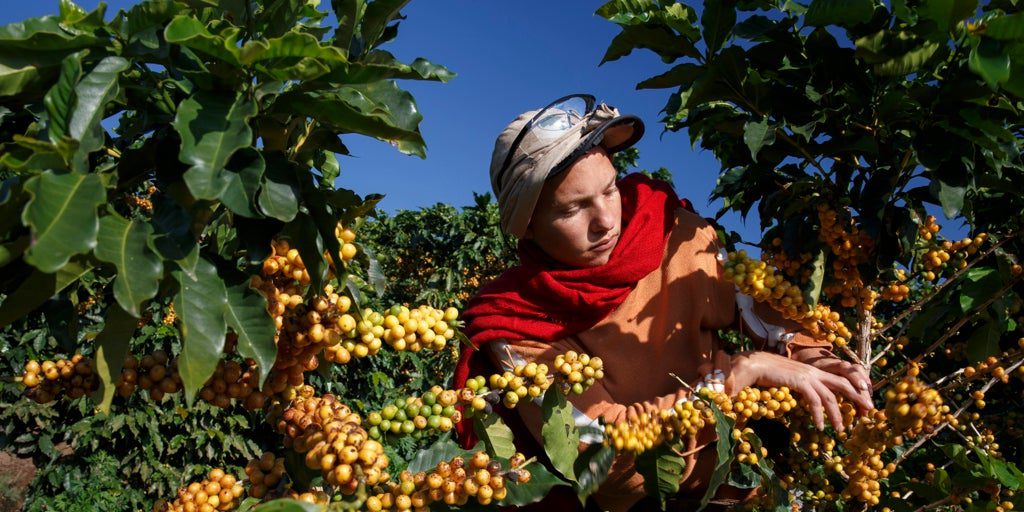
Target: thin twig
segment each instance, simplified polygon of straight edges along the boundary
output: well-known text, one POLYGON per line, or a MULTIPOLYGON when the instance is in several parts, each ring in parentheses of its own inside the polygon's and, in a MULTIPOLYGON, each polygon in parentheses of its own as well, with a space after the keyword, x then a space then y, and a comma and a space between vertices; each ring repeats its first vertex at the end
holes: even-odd
POLYGON ((936 296, 947 287, 979 262, 983 260, 997 249, 1016 236, 1016 233, 1009 233, 1002 239, 995 243, 988 249, 980 254, 963 268, 959 270, 948 279, 931 290, 927 295, 895 317, 879 330, 875 335, 881 335, 904 320, 905 318, 921 309, 922 306, 936 296))
MULTIPOLYGON (((932 353, 935 349, 954 335, 957 334, 962 327, 990 305, 1002 296, 1021 280, 1021 277, 1017 277, 1005 285, 996 293, 982 304, 974 308, 967 314, 958 321, 938 339, 911 361, 913 363, 920 363, 924 358, 932 353)), ((910 365, 906 365, 900 370, 882 379, 874 385, 874 389, 879 389, 892 380, 902 375, 910 365)))

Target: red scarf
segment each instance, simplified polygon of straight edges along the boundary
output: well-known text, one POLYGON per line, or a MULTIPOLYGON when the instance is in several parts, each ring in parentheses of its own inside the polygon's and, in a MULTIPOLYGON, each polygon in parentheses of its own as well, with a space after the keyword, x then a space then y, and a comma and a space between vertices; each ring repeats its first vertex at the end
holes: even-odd
MULTIPOLYGON (((486 368, 485 358, 472 357, 482 345, 497 339, 512 341, 527 339, 551 342, 585 331, 599 322, 622 303, 640 280, 661 265, 668 236, 675 222, 675 210, 680 206, 693 211, 688 201, 679 199, 669 184, 637 173, 629 175, 618 182, 622 206, 622 233, 607 263, 596 267, 575 268, 566 266, 552 259, 533 242, 524 239, 519 245, 520 265, 508 270, 481 290, 470 302, 462 316, 466 323, 464 331, 474 345, 463 350, 454 375, 454 389, 463 387, 471 373, 471 361, 474 368, 486 368)), ((472 433, 467 421, 458 425, 459 437, 465 442, 471 442, 472 433)))

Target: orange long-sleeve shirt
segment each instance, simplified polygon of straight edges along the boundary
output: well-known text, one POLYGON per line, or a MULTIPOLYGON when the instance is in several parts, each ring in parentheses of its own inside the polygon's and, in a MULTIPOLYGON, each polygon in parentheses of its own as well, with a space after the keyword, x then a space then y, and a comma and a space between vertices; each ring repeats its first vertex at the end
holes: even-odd
MULTIPOLYGON (((811 338, 771 309, 760 304, 753 306, 756 316, 738 313, 736 287, 723 277, 723 254, 714 228, 698 216, 684 209, 677 209, 675 227, 669 236, 662 265, 641 280, 621 305, 591 329, 553 343, 524 340, 508 343, 500 341, 488 344, 491 359, 506 369, 530 360, 551 364, 557 354, 573 350, 603 359, 605 376, 583 394, 569 398, 576 409, 578 426, 600 418, 606 423, 614 423, 643 412, 670 408, 679 400, 688 398, 691 392, 674 377, 695 385, 709 374, 719 376, 727 392, 731 392, 731 355, 723 350, 717 331, 724 328, 741 328, 764 348, 788 354, 798 347, 828 347, 828 343, 811 338), (781 332, 782 340, 772 347, 781 332)), ((604 510, 624 511, 644 496, 643 477, 635 471, 632 456, 618 455, 608 478, 595 495, 597 502, 604 510)), ((698 450, 714 439, 713 431, 707 429, 691 441, 680 492, 702 492, 715 460, 713 450, 698 450)), ((541 420, 540 411, 536 404, 522 404, 518 409, 527 427, 539 441, 541 420)), ((740 296, 741 306, 749 308, 749 303, 740 296)))

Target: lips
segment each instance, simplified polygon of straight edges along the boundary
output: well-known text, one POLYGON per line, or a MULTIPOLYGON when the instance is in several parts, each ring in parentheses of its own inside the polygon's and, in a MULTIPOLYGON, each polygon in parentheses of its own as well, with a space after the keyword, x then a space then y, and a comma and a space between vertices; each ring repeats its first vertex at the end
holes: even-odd
POLYGON ((602 252, 609 249, 613 247, 616 241, 618 236, 614 235, 597 244, 592 247, 592 250, 598 252, 602 252))

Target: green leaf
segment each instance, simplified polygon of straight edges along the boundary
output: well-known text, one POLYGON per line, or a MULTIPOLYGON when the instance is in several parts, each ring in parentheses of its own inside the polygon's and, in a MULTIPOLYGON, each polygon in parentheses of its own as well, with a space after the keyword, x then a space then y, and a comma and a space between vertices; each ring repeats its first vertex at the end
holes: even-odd
POLYGON ((90 33, 64 26, 60 16, 45 16, 44 17, 30 18, 23 21, 0 26, 0 50, 26 50, 32 52, 56 50, 74 50, 94 46, 101 46, 106 42, 90 33))
MULTIPOLYGON (((757 467, 761 473, 762 490, 761 492, 772 498, 770 502, 774 504, 774 512, 789 512, 791 509, 791 501, 789 492, 780 484, 781 480, 774 471, 770 457, 762 457, 758 459, 757 467)), ((760 438, 754 435, 749 438, 753 453, 761 453, 762 445, 760 438)))
POLYGON ((574 464, 578 482, 577 495, 584 503, 586 498, 598 490, 601 484, 606 480, 615 457, 614 449, 601 443, 594 443, 581 453, 574 464))
POLYGON ((385 30, 385 27, 400 14, 400 11, 410 0, 376 0, 366 5, 362 19, 361 30, 361 34, 367 47, 372 48, 381 37, 385 30))
POLYGON ((832 25, 849 26, 870 21, 874 11, 874 0, 813 0, 808 8, 805 17, 805 24, 811 26, 821 26, 832 25))
POLYGON ((79 141, 72 168, 81 172, 89 171, 87 158, 88 154, 103 147, 104 141, 104 130, 100 123, 104 119, 107 105, 117 94, 119 74, 130 66, 128 61, 120 57, 113 56, 102 59, 75 87, 75 105, 68 124, 67 133, 71 138, 79 141))
POLYGON ((991 297, 993 291, 999 289, 1001 284, 1001 279, 997 269, 989 267, 976 267, 967 271, 964 275, 959 291, 959 304, 963 313, 969 313, 976 305, 984 302, 991 297))
POLYGON ((137 319, 116 304, 111 304, 108 308, 104 322, 103 329, 95 339, 94 344, 96 348, 95 359, 95 372, 98 377, 99 385, 92 397, 96 403, 96 408, 101 412, 109 414, 111 404, 126 356, 129 350, 129 342, 137 327, 137 319))
POLYGON ((967 355, 970 361, 981 361, 992 355, 1000 354, 999 339, 1003 331, 998 322, 988 319, 972 333, 966 343, 967 347, 967 355))
POLYGON ((58 51, 29 53, 19 49, 5 48, 0 44, 0 97, 20 95, 24 91, 34 92, 35 87, 40 86, 53 75, 57 74, 61 63, 66 55, 66 51, 58 51))
POLYGON ((0 309, 0 329, 7 326, 35 309, 48 299, 55 295, 93 269, 97 262, 86 258, 72 258, 68 263, 54 273, 46 273, 35 269, 17 289, 7 295, 0 309))
POLYGON ((147 0, 131 7, 126 14, 126 22, 124 26, 124 32, 130 41, 143 32, 162 25, 172 19, 185 6, 175 0, 147 0))
POLYGON ((930 41, 925 43, 920 47, 899 56, 877 63, 873 64, 873 70, 876 74, 884 76, 896 76, 905 75, 914 72, 922 67, 936 52, 941 46, 939 43, 930 41))
POLYGON ((507 492, 506 498, 501 501, 502 505, 518 507, 538 502, 550 493, 551 488, 558 485, 566 485, 566 483, 540 463, 533 463, 526 467, 531 473, 531 480, 524 484, 506 482, 507 492))
POLYGON ((637 84, 635 89, 673 88, 678 87, 688 87, 706 70, 702 67, 692 63, 683 63, 675 66, 671 69, 663 74, 652 77, 637 84))
POLYGON ((278 498, 264 503, 253 508, 253 512, 323 512, 327 508, 324 506, 288 498, 278 498))
POLYGON ((95 250, 96 257, 102 261, 114 264, 117 269, 117 275, 114 281, 114 297, 123 309, 137 318, 141 317, 141 304, 155 296, 163 271, 162 259, 150 249, 148 243, 153 231, 150 224, 133 219, 129 221, 114 212, 101 219, 97 246, 95 250))
POLYGON ((715 495, 719 487, 727 480, 734 457, 733 450, 733 441, 731 435, 734 423, 732 419, 723 414, 719 408, 712 403, 708 403, 716 419, 715 430, 717 436, 716 447, 717 458, 715 468, 709 480, 707 489, 701 500, 701 504, 698 510, 703 510, 715 495))
POLYGON ((772 145, 775 141, 775 129, 770 124, 767 118, 756 122, 752 121, 747 121, 744 126, 743 140, 751 152, 751 157, 755 163, 757 160, 757 155, 764 145, 772 145))
POLYGON ((1008 80, 1010 76, 1010 59, 999 43, 993 39, 982 37, 980 42, 972 48, 968 60, 969 68, 981 77, 990 87, 994 88, 1008 80))
POLYGON ((704 0, 704 7, 701 17, 701 24, 708 55, 716 53, 729 38, 736 21, 736 11, 734 3, 730 0, 704 0))
POLYGON ((993 39, 1006 40, 1024 39, 1024 13, 1019 12, 1008 15, 999 15, 989 19, 985 22, 984 35, 993 39))
POLYGON ((805 302, 813 309, 818 302, 823 284, 825 271, 826 255, 824 249, 820 249, 813 262, 813 270, 806 287, 803 291, 805 302))
POLYGON ((485 444, 487 450, 490 455, 505 458, 510 458, 517 452, 514 442, 514 436, 511 430, 501 419, 497 414, 490 414, 474 418, 474 430, 478 436, 481 442, 485 444))
POLYGON ((935 22, 937 30, 944 36, 959 22, 972 15, 976 11, 978 3, 977 0, 926 0, 916 7, 916 11, 922 18, 929 19, 935 22))
POLYGON ((964 200, 967 190, 965 186, 948 183, 940 179, 934 179, 929 185, 933 193, 937 198, 947 218, 951 219, 957 216, 963 208, 964 200))
POLYGON ((81 51, 69 55, 62 61, 60 75, 56 83, 49 89, 44 98, 44 103, 48 117, 48 133, 50 141, 55 143, 69 133, 69 123, 74 107, 76 99, 75 94, 75 86, 82 74, 81 60, 89 52, 81 51))
POLYGON ((298 212, 298 205, 299 187, 294 168, 294 163, 286 159, 279 153, 272 153, 267 156, 267 168, 261 179, 261 186, 257 201, 259 207, 262 213, 270 217, 286 222, 292 221, 298 212))
POLYGON ((434 469, 439 462, 449 460, 458 455, 465 455, 471 452, 461 448, 449 434, 441 437, 429 447, 418 451, 412 461, 410 461, 407 469, 412 473, 425 472, 434 469))
POLYGON ((240 62, 244 65, 250 65, 257 62, 274 59, 307 57, 329 62, 348 62, 344 51, 334 46, 324 45, 313 35, 292 30, 277 38, 248 41, 240 50, 240 62))
POLYGON ((164 38, 168 43, 177 44, 196 50, 235 66, 241 66, 240 55, 241 51, 238 46, 239 28, 229 26, 217 34, 211 33, 201 21, 187 14, 182 14, 174 17, 164 30, 164 38))
POLYGON ((252 144, 252 131, 247 120, 257 113, 257 106, 244 94, 229 95, 198 91, 181 103, 173 124, 182 139, 179 160, 191 167, 184 173, 184 179, 193 195, 201 199, 218 199, 229 185, 229 179, 222 172, 234 152, 252 144))
POLYGON ((250 288, 248 279, 243 277, 240 281, 229 284, 226 288, 226 306, 224 310, 224 321, 238 336, 237 351, 244 357, 253 359, 259 367, 261 388, 269 373, 277 356, 277 347, 274 340, 276 330, 274 322, 267 312, 267 302, 265 297, 250 288))
POLYGON ((636 459, 636 469, 644 478, 644 488, 647 495, 658 500, 663 509, 668 497, 675 495, 679 489, 681 477, 686 466, 685 459, 673 451, 669 445, 663 444, 657 448, 643 452, 636 459))
POLYGON ((236 214, 251 218, 260 218, 264 216, 256 207, 257 197, 263 178, 265 164, 262 154, 253 147, 243 147, 234 153, 227 163, 222 176, 227 185, 220 196, 221 202, 236 214))
POLYGON ((391 53, 381 50, 373 50, 358 61, 332 71, 325 79, 335 83, 356 84, 364 84, 389 79, 400 79, 427 80, 447 82, 457 75, 445 67, 434 63, 424 58, 417 58, 409 65, 399 62, 391 53))
POLYGON ((73 255, 85 253, 95 247, 99 224, 96 208, 107 199, 100 177, 95 174, 68 174, 58 175, 48 171, 26 181, 25 188, 31 197, 22 214, 22 222, 32 228, 33 238, 32 246, 25 252, 25 260, 43 272, 54 273, 66 264, 73 255))
POLYGON ((666 27, 647 25, 633 25, 623 27, 622 31, 613 39, 601 60, 600 64, 617 60, 630 54, 635 49, 641 48, 651 50, 661 57, 663 61, 670 62, 683 57, 700 58, 700 53, 688 38, 676 34, 666 27))
POLYGON ((332 0, 331 5, 337 19, 337 28, 335 34, 335 44, 347 53, 352 46, 353 37, 357 30, 366 8, 366 4, 365 0, 332 0))
POLYGON ((574 463, 579 454, 579 447, 580 437, 572 413, 573 407, 563 394, 554 389, 550 389, 545 393, 542 405, 542 425, 541 432, 545 452, 557 471, 566 479, 574 484, 578 482, 575 472, 574 463))
POLYGON ((204 258, 199 258, 193 278, 183 271, 174 271, 175 276, 181 287, 173 302, 179 319, 183 341, 183 347, 178 360, 178 368, 184 387, 187 403, 191 406, 198 391, 206 382, 213 373, 221 357, 225 342, 226 328, 224 311, 227 298, 227 292, 223 280, 219 277, 216 267, 204 258))

